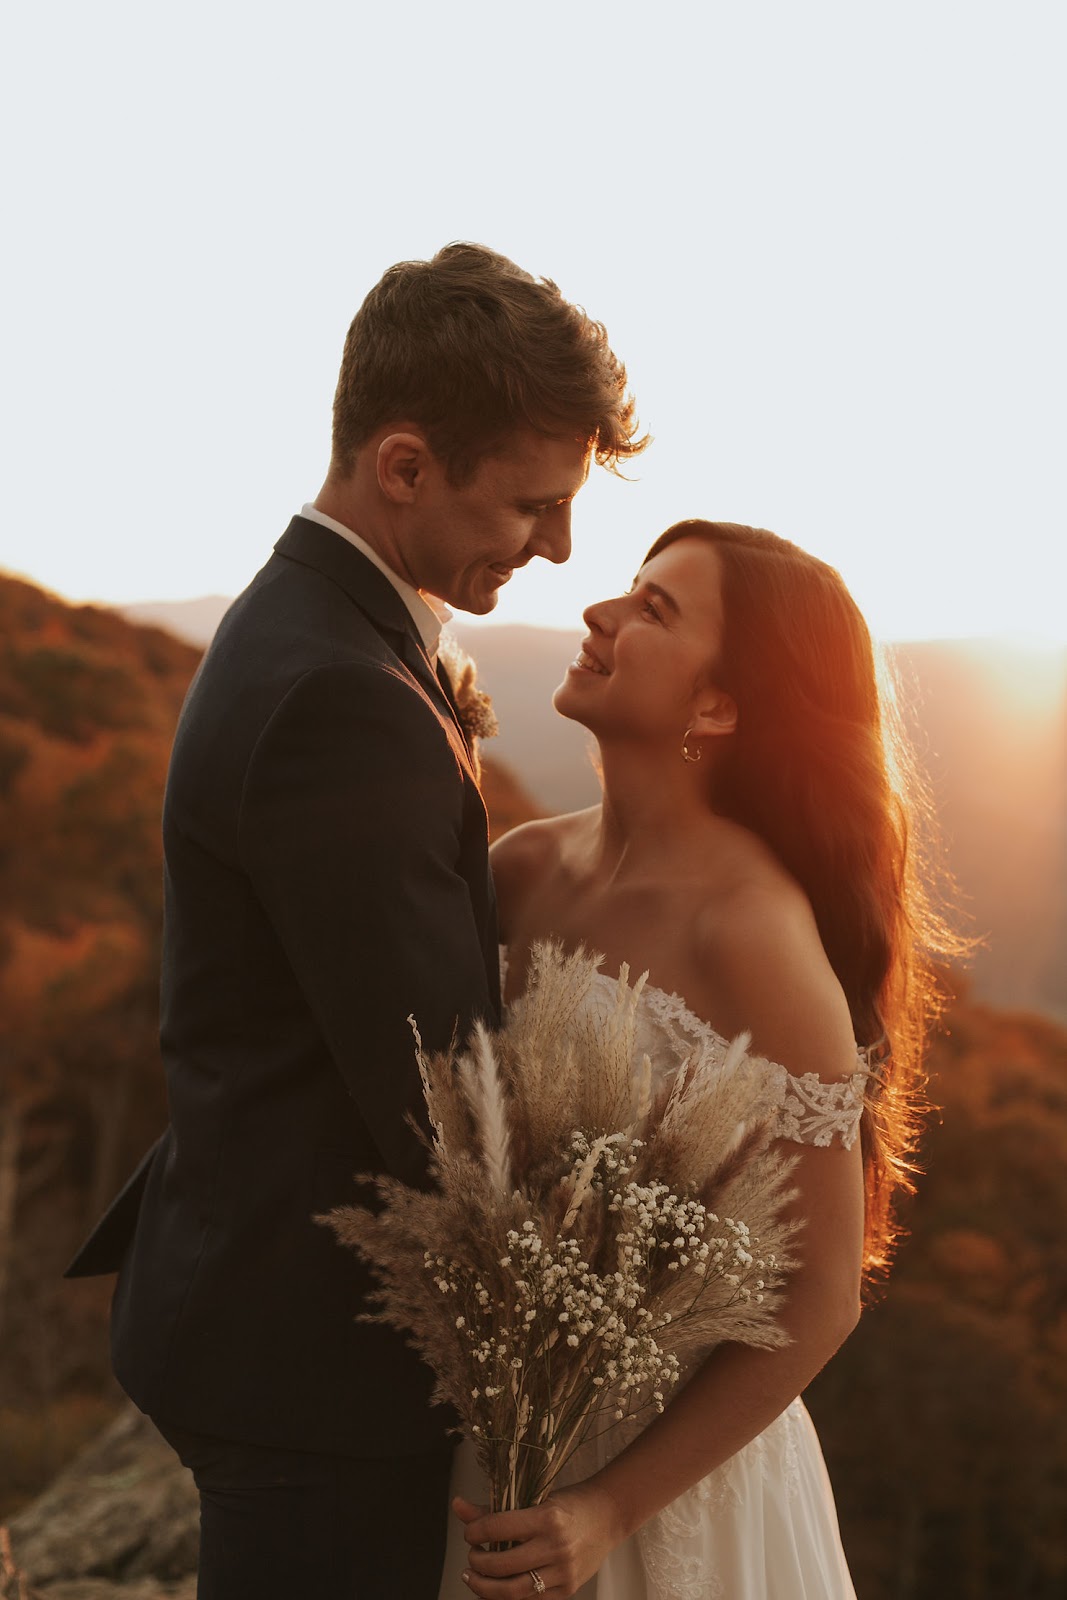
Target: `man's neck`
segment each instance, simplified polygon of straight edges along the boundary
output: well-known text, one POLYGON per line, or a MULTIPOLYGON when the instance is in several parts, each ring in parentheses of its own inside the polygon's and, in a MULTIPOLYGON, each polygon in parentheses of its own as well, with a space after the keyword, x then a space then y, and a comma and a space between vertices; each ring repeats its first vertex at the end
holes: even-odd
POLYGON ((312 503, 316 509, 357 535, 397 577, 414 588, 419 587, 408 570, 394 539, 369 507, 356 473, 355 477, 342 480, 329 476, 312 503))

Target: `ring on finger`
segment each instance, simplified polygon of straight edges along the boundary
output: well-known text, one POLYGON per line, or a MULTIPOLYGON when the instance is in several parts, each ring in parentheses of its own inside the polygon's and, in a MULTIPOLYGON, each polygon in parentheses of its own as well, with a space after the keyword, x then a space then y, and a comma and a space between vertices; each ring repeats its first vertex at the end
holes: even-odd
POLYGON ((533 1593, 538 1596, 546 1593, 546 1585, 539 1572, 535 1569, 529 1569, 529 1573, 534 1585, 533 1593))

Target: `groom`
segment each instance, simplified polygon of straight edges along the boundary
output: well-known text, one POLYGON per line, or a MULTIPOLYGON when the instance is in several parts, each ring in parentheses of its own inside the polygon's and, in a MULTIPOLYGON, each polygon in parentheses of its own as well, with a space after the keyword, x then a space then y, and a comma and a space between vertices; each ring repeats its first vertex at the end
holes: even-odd
POLYGON ((111 1328, 118 1380, 192 1467, 201 1493, 200 1599, 435 1600, 443 1552, 449 1467, 448 1418, 429 1406, 430 1373, 393 1332, 357 1322, 370 1282, 313 1216, 359 1198, 354 1173, 389 1172, 413 1184, 426 1182, 425 1150, 407 1120, 425 1121, 408 1017, 413 1014, 429 1051, 498 1013, 497 943, 484 811, 447 677, 435 656, 446 604, 485 615, 515 571, 537 556, 563 563, 570 553, 570 506, 594 459, 608 465, 641 449, 624 373, 601 328, 544 281, 480 246, 461 244, 387 270, 351 324, 336 392, 331 465, 319 497, 290 522, 266 565, 226 615, 189 691, 176 733, 164 807, 165 905, 161 1040, 171 1118, 167 1129, 71 1265, 71 1276, 119 1271, 111 1328))

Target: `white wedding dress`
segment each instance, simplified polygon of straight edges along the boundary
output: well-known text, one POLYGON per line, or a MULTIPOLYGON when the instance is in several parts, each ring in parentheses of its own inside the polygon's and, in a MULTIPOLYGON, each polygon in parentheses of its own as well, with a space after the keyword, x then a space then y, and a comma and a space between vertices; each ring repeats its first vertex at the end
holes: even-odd
MULTIPOLYGON (((577 1591, 577 1600, 856 1600, 841 1543, 831 1487, 814 1427, 799 1397, 759 1436, 656 1515, 610 1553, 597 1574, 577 1591)), ((826 1147, 835 1137, 851 1148, 857 1132, 869 1067, 861 1053, 854 1078, 825 1084, 812 1073, 797 1079, 780 1067, 771 1067, 780 1138, 826 1147)), ((645 985, 638 1004, 638 1051, 649 1055, 657 1079, 669 1076, 694 1053, 713 1061, 723 1059, 728 1043, 677 998, 645 985)), ((468 1600, 471 1592, 461 1579, 469 1554, 458 1519, 450 1512, 447 1551, 439 1600, 468 1600)), ((641 1425, 628 1433, 624 1424, 582 1450, 560 1482, 584 1479, 627 1444, 641 1425)), ((484 1505, 489 1497, 472 1447, 466 1440, 457 1448, 450 1492, 484 1505)), ((589 1003, 603 1006, 606 1019, 615 1006, 616 980, 599 974, 590 991, 589 1003)))

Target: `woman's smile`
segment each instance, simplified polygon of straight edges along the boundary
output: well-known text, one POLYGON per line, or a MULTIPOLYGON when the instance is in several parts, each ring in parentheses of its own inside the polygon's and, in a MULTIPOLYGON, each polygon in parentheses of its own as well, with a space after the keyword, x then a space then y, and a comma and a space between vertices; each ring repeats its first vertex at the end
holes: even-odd
POLYGON ((584 645, 571 665, 572 669, 589 672, 595 675, 608 675, 608 669, 597 660, 584 645))

